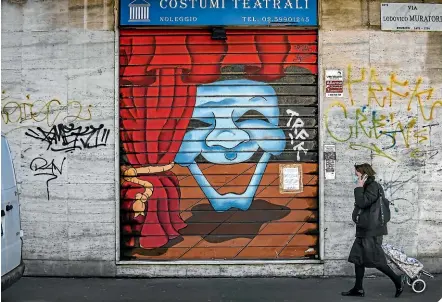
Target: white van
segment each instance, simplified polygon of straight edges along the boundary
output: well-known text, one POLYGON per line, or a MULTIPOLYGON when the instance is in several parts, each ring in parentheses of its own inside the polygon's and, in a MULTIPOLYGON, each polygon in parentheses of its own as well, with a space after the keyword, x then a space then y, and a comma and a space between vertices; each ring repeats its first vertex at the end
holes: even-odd
POLYGON ((2 291, 7 288, 20 279, 23 275, 25 267, 22 258, 22 239, 23 233, 21 229, 20 218, 20 213, 18 193, 13 163, 9 146, 6 138, 2 134, 1 139, 1 276, 1 283, 2 291))

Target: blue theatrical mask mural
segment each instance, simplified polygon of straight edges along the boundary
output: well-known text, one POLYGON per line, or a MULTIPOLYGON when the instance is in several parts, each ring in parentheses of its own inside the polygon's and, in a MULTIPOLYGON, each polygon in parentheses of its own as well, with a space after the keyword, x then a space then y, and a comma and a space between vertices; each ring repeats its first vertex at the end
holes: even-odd
POLYGON ((197 90, 196 102, 192 120, 198 126, 188 130, 175 160, 177 164, 188 168, 194 177, 215 211, 222 212, 232 208, 237 208, 243 210, 249 209, 268 163, 271 157, 281 154, 285 148, 286 143, 284 131, 279 128, 279 113, 278 102, 275 91, 271 86, 266 83, 243 79, 241 80, 227 80, 199 86, 197 90), (262 154, 257 164, 255 171, 247 188, 242 194, 233 193, 221 194, 214 189, 203 174, 195 159, 200 155, 207 161, 214 164, 224 165, 227 170, 229 165, 247 162, 258 151, 262 154))

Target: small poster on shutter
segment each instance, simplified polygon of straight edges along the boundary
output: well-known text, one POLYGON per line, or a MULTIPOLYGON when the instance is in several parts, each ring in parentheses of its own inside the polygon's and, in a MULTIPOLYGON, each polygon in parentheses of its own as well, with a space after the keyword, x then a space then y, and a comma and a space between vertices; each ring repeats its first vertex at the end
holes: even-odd
POLYGON ((299 193, 303 192, 302 171, 302 164, 286 164, 279 166, 280 184, 280 193, 284 194, 295 193, 299 193))
POLYGON ((343 96, 344 77, 344 73, 343 70, 326 70, 325 74, 326 92, 326 97, 338 97, 342 98, 343 96))

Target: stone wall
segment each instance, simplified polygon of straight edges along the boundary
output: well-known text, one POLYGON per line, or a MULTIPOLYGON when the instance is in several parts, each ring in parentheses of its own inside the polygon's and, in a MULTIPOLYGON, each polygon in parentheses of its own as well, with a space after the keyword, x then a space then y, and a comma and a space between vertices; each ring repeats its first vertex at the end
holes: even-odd
POLYGON ((2 133, 6 134, 11 146, 19 186, 22 224, 24 232, 23 256, 27 266, 27 275, 115 275, 115 269, 115 148, 115 66, 114 2, 109 0, 91 1, 54 0, 46 1, 9 1, 2 1, 2 133))
POLYGON ((395 205, 392 209, 392 220, 389 226, 389 234, 383 241, 403 247, 407 253, 420 259, 433 271, 442 271, 442 207, 440 203, 442 188, 440 184, 442 179, 442 65, 442 33, 406 32, 384 32, 380 30, 380 1, 322 1, 322 21, 320 35, 322 64, 320 68, 323 73, 326 69, 343 69, 345 74, 344 98, 327 98, 322 94, 323 139, 325 144, 335 144, 337 152, 337 165, 336 180, 324 180, 325 274, 352 273, 353 269, 345 260, 351 246, 355 228, 350 220, 353 201, 353 164, 366 162, 371 163, 378 173, 377 177, 386 189, 386 195, 395 205))

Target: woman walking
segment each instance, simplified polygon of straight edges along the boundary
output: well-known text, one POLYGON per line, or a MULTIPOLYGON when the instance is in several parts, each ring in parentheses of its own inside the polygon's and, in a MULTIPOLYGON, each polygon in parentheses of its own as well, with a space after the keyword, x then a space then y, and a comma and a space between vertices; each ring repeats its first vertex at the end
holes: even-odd
POLYGON ((396 289, 395 297, 399 297, 403 291, 404 277, 398 275, 388 266, 386 258, 382 248, 383 235, 387 235, 387 228, 386 223, 380 224, 376 221, 377 217, 373 213, 372 207, 379 206, 375 203, 384 201, 378 197, 384 194, 382 187, 375 181, 375 172, 369 164, 366 163, 361 165, 355 165, 355 179, 357 176, 357 186, 354 190, 355 202, 352 218, 357 223, 356 230, 356 237, 349 256, 348 261, 354 264, 355 268, 356 281, 354 287, 350 290, 346 292, 342 292, 342 296, 356 296, 363 297, 365 294, 363 287, 363 279, 366 268, 375 268, 385 274, 394 282, 396 289), (362 219, 365 223, 360 223, 362 219))

